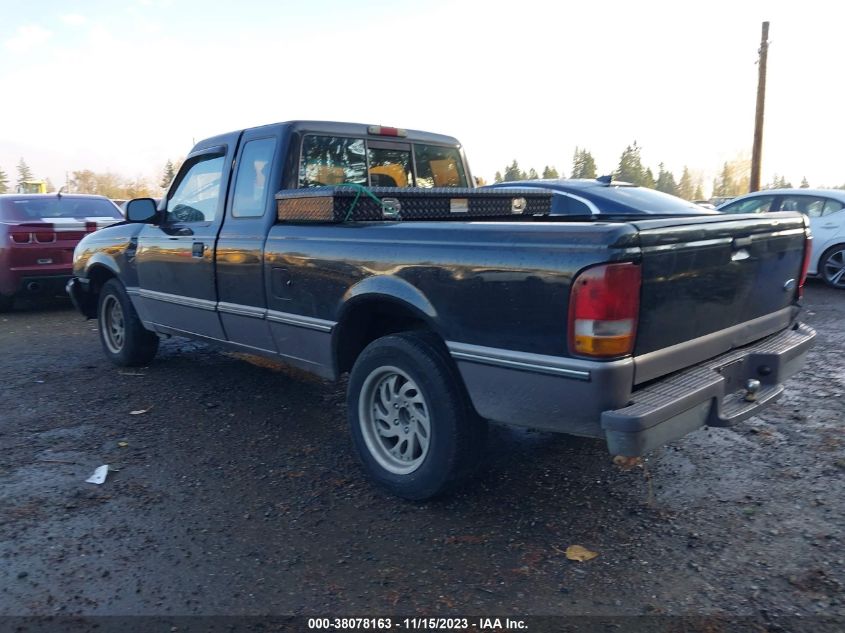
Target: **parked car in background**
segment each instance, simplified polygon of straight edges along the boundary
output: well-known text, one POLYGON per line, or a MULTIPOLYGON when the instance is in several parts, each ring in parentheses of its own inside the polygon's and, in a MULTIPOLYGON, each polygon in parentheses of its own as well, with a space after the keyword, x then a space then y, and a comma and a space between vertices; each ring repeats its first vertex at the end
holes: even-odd
POLYGON ((62 294, 72 271, 72 259, 74 248, 85 235, 124 219, 119 210, 109 199, 101 196, 74 194, 0 194, 0 311, 10 311, 16 297, 24 295, 62 294))
POLYGON ((519 181, 498 183, 481 187, 481 189, 538 188, 553 191, 552 215, 560 215, 590 218, 596 218, 600 216, 626 217, 658 214, 685 215, 715 214, 715 211, 675 196, 651 189, 613 180, 609 176, 595 179, 552 179, 519 181))
POLYGON ((799 211, 809 217, 813 239, 809 274, 821 277, 828 285, 845 290, 845 190, 813 189, 772 189, 751 193, 737 198, 718 207, 718 212, 739 214, 750 213, 761 213, 777 211, 799 211))

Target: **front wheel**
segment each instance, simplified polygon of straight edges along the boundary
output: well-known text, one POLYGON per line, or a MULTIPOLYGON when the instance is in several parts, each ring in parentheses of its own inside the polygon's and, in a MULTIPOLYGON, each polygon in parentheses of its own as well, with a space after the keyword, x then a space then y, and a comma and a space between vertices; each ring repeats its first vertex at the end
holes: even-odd
POLYGON ((838 289, 845 289, 845 245, 839 245, 830 249, 823 254, 819 264, 819 273, 823 280, 829 285, 838 289))
POLYGON ((423 500, 444 492, 474 471, 483 447, 486 425, 472 410, 457 371, 440 342, 426 334, 402 333, 377 339, 361 353, 350 374, 347 403, 351 435, 359 459, 372 479, 394 494, 412 500, 423 500))
POLYGON ((102 286, 99 298, 98 311, 98 326, 102 346, 106 356, 115 364, 121 366, 140 366, 148 364, 155 356, 158 348, 159 340, 156 334, 144 328, 122 284, 117 279, 111 279, 102 286))

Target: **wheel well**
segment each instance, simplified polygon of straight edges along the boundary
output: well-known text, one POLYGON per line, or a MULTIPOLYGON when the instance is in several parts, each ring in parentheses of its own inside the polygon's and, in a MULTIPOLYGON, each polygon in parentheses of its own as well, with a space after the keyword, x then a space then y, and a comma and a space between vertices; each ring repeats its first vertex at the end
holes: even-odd
POLYGON ((98 265, 91 268, 88 272, 88 278, 91 282, 90 289, 92 295, 97 295, 104 284, 110 279, 111 279, 117 276, 109 269, 102 265, 98 265))
POLYGON ((406 304, 386 299, 364 300, 349 309, 335 331, 335 358, 338 375, 350 371, 360 353, 373 341, 386 335, 408 331, 434 331, 429 322, 418 312, 406 304))

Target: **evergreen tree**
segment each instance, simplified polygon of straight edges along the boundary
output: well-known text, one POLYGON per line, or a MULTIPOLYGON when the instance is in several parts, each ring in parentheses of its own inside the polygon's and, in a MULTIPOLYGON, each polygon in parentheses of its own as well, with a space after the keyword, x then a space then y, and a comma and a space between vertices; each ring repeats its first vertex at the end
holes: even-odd
POLYGON ((545 166, 542 175, 543 179, 557 179, 561 177, 555 167, 545 166))
POLYGON ((694 186, 692 177, 687 166, 685 166, 680 181, 678 182, 676 195, 686 200, 701 199, 694 197, 694 186))
POLYGON ((18 176, 17 184, 22 185, 26 181, 33 180, 33 175, 31 170, 24 160, 25 159, 21 158, 17 166, 18 176))
POLYGON ((647 181, 646 172, 642 164, 640 153, 641 149, 634 140, 633 145, 627 146, 620 157, 620 162, 614 177, 615 180, 626 182, 637 185, 645 185, 647 181))
MULTIPOLYGON (((656 186, 656 190, 673 195, 678 195, 678 190, 679 188, 675 181, 674 176, 670 171, 666 170, 664 164, 660 162, 656 186)), ((686 169, 684 173, 688 176, 686 169)))
POLYGON ((501 173, 498 171, 495 172, 494 181, 495 183, 499 183, 503 182, 503 178, 501 173))
POLYGON ((165 165, 163 174, 161 180, 159 184, 162 189, 168 189, 176 174, 175 171, 175 167, 171 160, 168 159, 165 165))
POLYGON ((539 177, 535 169, 534 168, 530 168, 526 177, 526 179, 531 180, 535 180, 539 179, 539 177))
POLYGON ((775 174, 772 182, 766 184, 764 189, 771 189, 792 188, 791 182, 787 181, 784 176, 782 176, 775 174))
POLYGON ((9 189, 8 186, 8 177, 6 173, 0 167, 0 194, 7 193, 9 189))
POLYGON ((519 169, 518 163, 516 159, 514 159, 510 166, 506 168, 504 173, 503 180, 507 182, 525 180, 526 176, 524 172, 519 169))
POLYGON ((654 189, 656 185, 654 176, 652 170, 649 168, 647 168, 644 175, 643 182, 639 183, 643 186, 649 188, 654 189))
POLYGON ((703 200, 704 196, 701 183, 697 183, 693 194, 693 199, 698 200, 703 200))
POLYGON ((576 147, 573 158, 573 165, 571 178, 576 179, 596 179, 597 173, 595 161, 591 154, 587 150, 576 147))
POLYGON ((807 177, 803 177, 800 186, 800 188, 808 188, 810 187, 809 183, 806 178, 807 177))

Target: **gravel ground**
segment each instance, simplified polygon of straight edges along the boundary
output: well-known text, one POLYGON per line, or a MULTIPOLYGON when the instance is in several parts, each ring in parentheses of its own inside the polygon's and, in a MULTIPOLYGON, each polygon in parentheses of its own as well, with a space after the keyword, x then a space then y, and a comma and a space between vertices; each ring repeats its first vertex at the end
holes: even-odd
POLYGON ((600 442, 494 426, 483 471, 473 482, 447 498, 421 504, 404 503, 372 488, 350 454, 342 388, 182 341, 165 342, 151 367, 128 371, 108 364, 100 350, 94 322, 81 320, 65 303, 28 305, 0 318, 0 604, 3 615, 80 614, 90 615, 265 614, 354 615, 482 613, 508 615, 547 614, 844 615, 845 441, 842 424, 845 407, 845 295, 813 282, 807 290, 805 320, 820 332, 806 370, 789 383, 786 395, 762 415, 730 429, 702 430, 658 452, 628 471, 613 464, 600 442), (563 552, 576 543, 599 554, 588 562, 569 562, 563 552), (102 463, 117 469, 101 487, 83 482, 102 463))

